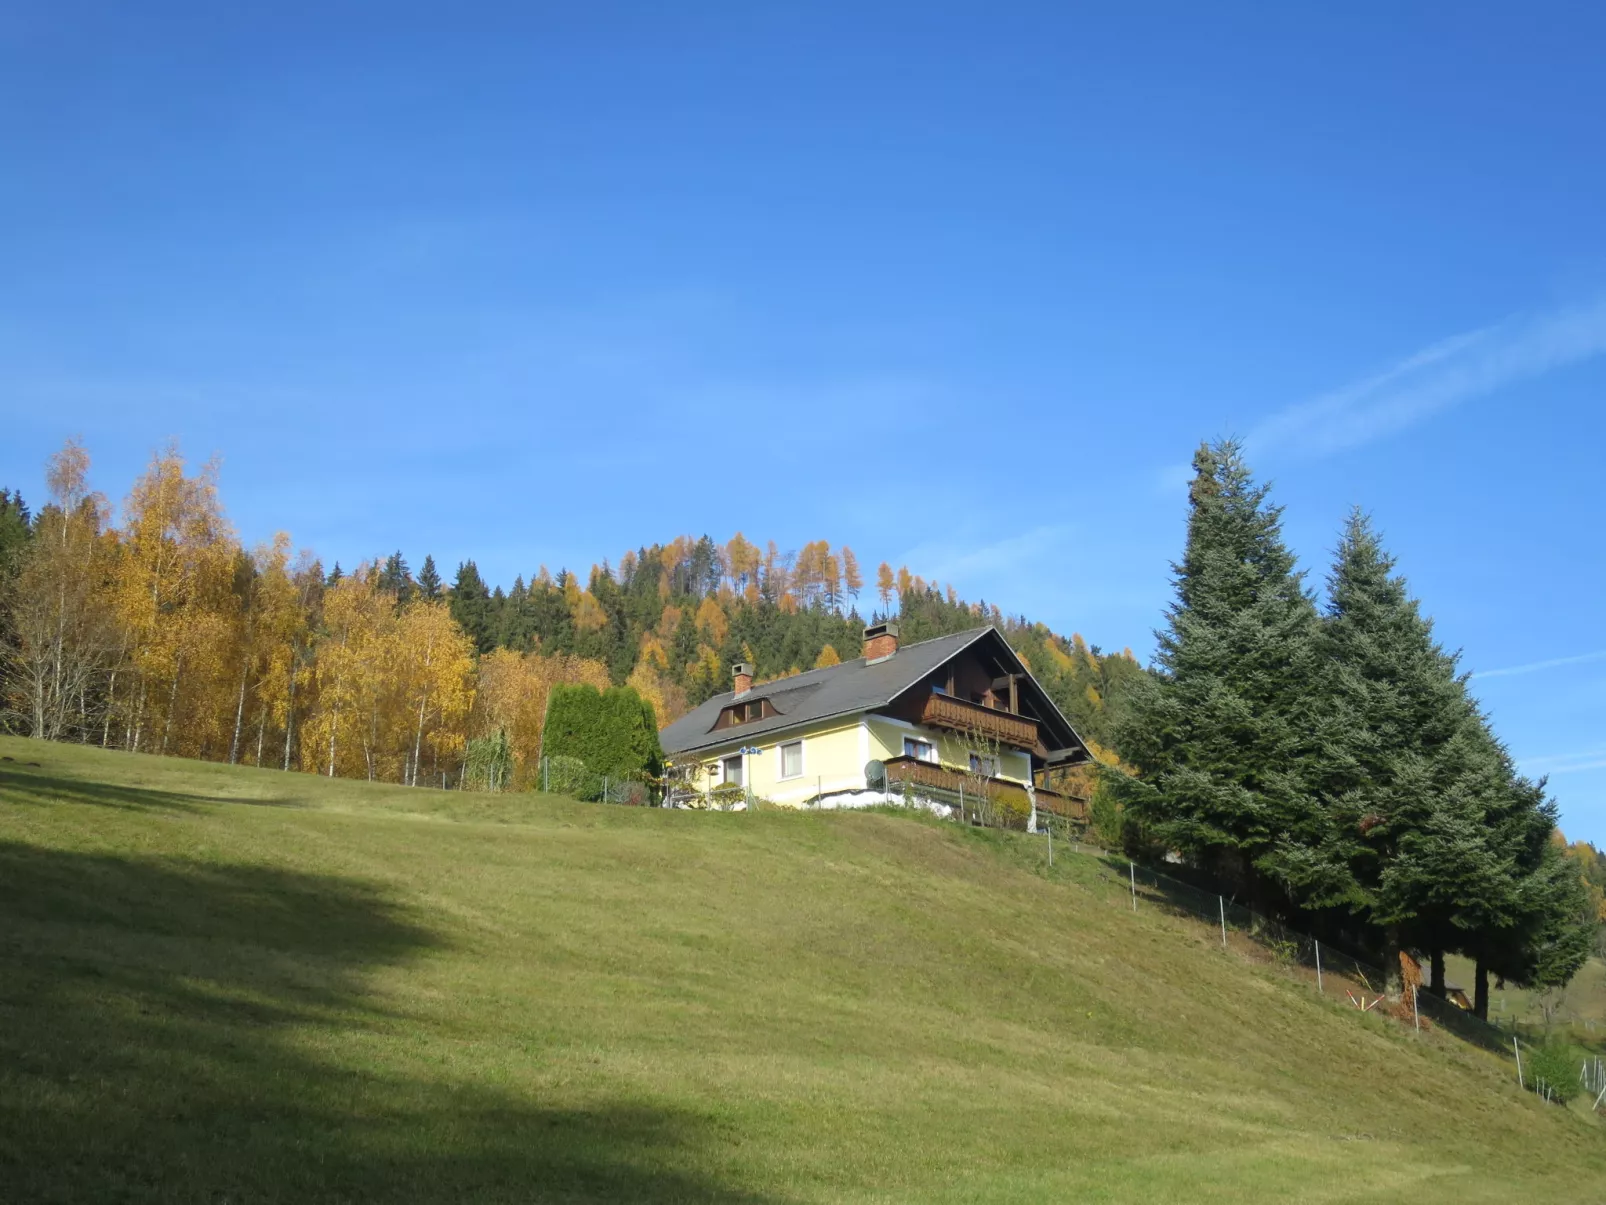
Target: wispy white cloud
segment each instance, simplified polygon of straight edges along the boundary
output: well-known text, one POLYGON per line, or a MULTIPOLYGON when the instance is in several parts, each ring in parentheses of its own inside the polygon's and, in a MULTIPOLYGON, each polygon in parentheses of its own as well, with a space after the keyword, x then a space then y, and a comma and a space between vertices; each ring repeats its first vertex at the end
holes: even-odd
POLYGON ((1320 397, 1288 407, 1253 429, 1245 441, 1252 451, 1276 450, 1308 455, 1327 455, 1368 443, 1449 408, 1508 386, 1606 353, 1606 300, 1589 305, 1513 318, 1436 342, 1379 372, 1320 397))
POLYGON ((1606 768, 1606 746, 1598 746, 1569 753, 1522 758, 1518 759, 1518 767, 1525 775, 1555 775, 1596 770, 1606 768))
POLYGON ((1489 678, 1520 675, 1606 659, 1606 650, 1602 650, 1583 654, 1544 660, 1518 665, 1474 672, 1470 676, 1473 680, 1489 678))
POLYGON ((1066 540, 1072 529, 1068 524, 1039 526, 1023 533, 983 543, 966 539, 962 534, 958 539, 923 543, 908 550, 899 559, 912 570, 934 581, 950 582, 961 585, 987 579, 992 575, 1023 569, 1042 560, 1066 540))

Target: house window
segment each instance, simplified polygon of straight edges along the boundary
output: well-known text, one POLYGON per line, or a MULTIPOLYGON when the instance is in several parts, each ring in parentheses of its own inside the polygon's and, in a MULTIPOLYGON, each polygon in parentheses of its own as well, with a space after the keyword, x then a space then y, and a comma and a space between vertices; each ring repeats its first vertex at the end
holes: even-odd
POLYGON ((972 753, 969 757, 969 768, 972 773, 996 778, 1000 772, 1000 758, 972 753))
POLYGON ((722 765, 724 785, 741 786, 743 782, 742 767, 742 757, 738 755, 723 759, 722 765))
POLYGON ((764 700, 757 700, 731 706, 726 711, 730 724, 736 725, 755 721, 765 717, 764 700))
POLYGON ((924 762, 936 762, 935 749, 931 742, 905 737, 903 744, 904 756, 924 762))
POLYGON ((783 779, 798 777, 803 773, 802 764, 803 745, 802 741, 795 741, 779 746, 780 770, 779 777, 783 779))

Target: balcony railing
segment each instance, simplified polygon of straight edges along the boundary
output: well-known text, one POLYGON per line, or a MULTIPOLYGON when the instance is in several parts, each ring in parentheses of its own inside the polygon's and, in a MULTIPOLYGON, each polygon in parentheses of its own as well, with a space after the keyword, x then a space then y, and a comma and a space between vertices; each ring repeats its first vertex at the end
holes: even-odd
MULTIPOLYGON (((940 793, 949 800, 975 799, 979 796, 995 802, 1011 804, 1022 810, 1030 809, 1030 797, 1024 785, 1016 781, 966 772, 905 756, 885 759, 889 790, 896 790, 906 783, 915 788, 924 788, 940 793)), ((1039 786, 1036 790, 1038 810, 1085 822, 1087 805, 1083 801, 1039 786)))
POLYGON ((924 702, 918 722, 927 726, 952 730, 995 740, 1004 745, 1027 750, 1036 748, 1039 740, 1036 720, 933 692, 924 702))

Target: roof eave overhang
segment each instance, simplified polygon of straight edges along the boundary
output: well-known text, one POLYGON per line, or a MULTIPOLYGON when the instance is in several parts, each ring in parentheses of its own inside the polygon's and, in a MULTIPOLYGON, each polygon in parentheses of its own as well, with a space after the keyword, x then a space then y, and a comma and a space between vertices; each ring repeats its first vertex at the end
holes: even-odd
POLYGON ((844 717, 862 714, 881 704, 871 704, 867 706, 851 708, 810 717, 756 732, 749 730, 744 734, 739 726, 718 730, 722 734, 720 739, 703 741, 674 750, 664 749, 664 755, 670 759, 699 755, 729 744, 745 744, 744 735, 762 739, 766 739, 798 729, 811 727, 820 723, 844 717))

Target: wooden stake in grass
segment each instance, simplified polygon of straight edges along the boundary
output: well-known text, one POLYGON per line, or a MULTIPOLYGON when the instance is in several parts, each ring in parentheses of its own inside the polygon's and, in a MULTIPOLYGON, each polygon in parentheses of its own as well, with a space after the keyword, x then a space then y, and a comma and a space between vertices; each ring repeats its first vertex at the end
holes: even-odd
POLYGON ((1218 902, 1220 909, 1220 916, 1222 940, 1224 951, 1228 946, 1225 920, 1224 901, 1224 897, 1218 895, 1218 902))
POLYGON ((1129 861, 1129 872, 1131 884, 1132 905, 1132 909, 1135 913, 1137 909, 1135 882, 1135 863, 1129 861))
POLYGON ((1314 941, 1315 959, 1319 994, 1324 994, 1322 969, 1321 962, 1319 941, 1314 941))
POLYGON ((1524 1076, 1523 1076, 1519 1045, 1517 1037, 1514 1034, 1513 1039, 1514 1054, 1515 1053, 1519 1078, 1519 1087, 1525 1088, 1524 1076))

